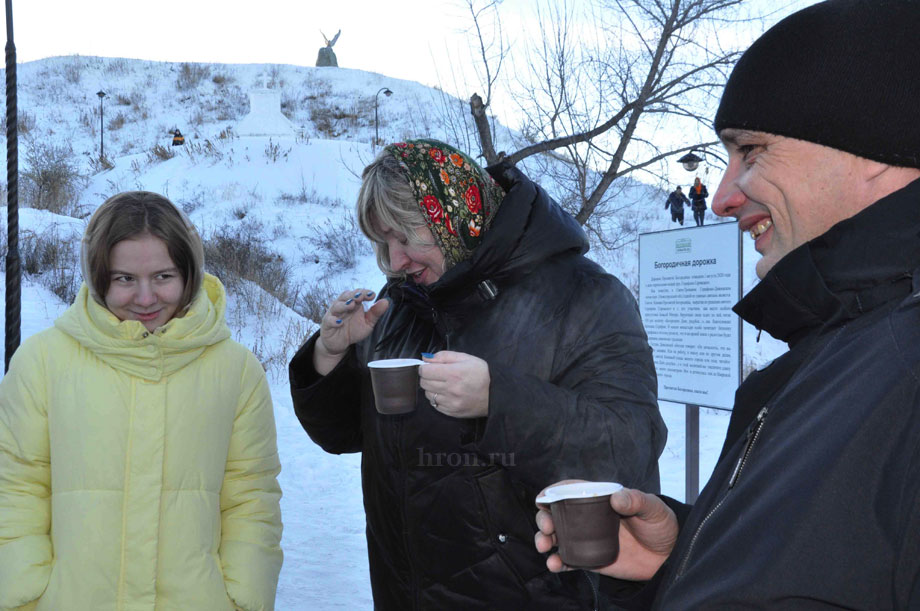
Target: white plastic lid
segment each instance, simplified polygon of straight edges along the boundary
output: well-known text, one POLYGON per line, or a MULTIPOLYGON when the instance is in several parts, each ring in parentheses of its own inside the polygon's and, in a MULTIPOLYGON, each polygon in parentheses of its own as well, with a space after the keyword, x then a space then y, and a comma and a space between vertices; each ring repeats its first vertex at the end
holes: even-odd
POLYGON ((577 498, 585 498, 599 496, 607 496, 623 488, 621 484, 610 482, 597 482, 583 481, 555 486, 544 491, 543 495, 537 498, 535 502, 547 504, 561 500, 577 498))
POLYGON ((375 368, 394 368, 420 365, 425 364, 424 361, 417 359, 406 358, 404 359, 385 359, 372 361, 368 363, 368 367, 375 368))

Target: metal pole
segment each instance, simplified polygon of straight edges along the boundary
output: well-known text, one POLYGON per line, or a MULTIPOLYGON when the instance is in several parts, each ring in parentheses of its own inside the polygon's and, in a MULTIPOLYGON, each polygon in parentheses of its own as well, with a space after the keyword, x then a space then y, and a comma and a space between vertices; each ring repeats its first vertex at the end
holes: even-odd
POLYGON ((695 502, 699 494, 699 406, 686 404, 685 410, 686 430, 685 438, 686 452, 685 460, 686 464, 686 479, 685 502, 691 504, 695 502))
POLYGON ((379 94, 382 92, 385 96, 389 97, 393 92, 386 87, 380 88, 375 95, 375 135, 372 149, 375 153, 377 144, 379 138, 378 131, 378 104, 379 94))
POLYGON ((99 95, 100 101, 100 162, 104 157, 104 120, 103 101, 104 95, 99 95))
POLYGON ((20 343, 21 303, 21 271, 18 238, 18 129, 16 67, 16 53, 13 34, 12 0, 6 0, 7 41, 6 45, 7 157, 7 203, 8 207, 7 232, 8 247, 6 262, 5 353, 5 371, 8 371, 11 359, 20 343))
MULTIPOLYGON (((738 340, 738 374, 737 385, 740 386, 744 378, 744 362, 743 321, 739 315, 737 318, 738 340)), ((740 300, 743 294, 743 253, 744 249, 743 244, 742 234, 739 230, 738 235, 738 287, 737 300, 740 300)))

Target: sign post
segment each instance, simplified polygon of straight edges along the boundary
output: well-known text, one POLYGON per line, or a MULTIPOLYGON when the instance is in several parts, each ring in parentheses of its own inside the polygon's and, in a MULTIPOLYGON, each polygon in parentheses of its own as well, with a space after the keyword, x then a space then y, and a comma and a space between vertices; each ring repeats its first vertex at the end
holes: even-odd
POLYGON ((685 444, 686 448, 685 463, 685 502, 694 503, 699 495, 699 481, 699 405, 685 404, 685 444))
POLYGON ((658 380, 658 399, 686 404, 686 496, 687 503, 695 500, 699 490, 699 407, 731 410, 735 391, 742 378, 742 322, 730 309, 740 299, 742 287, 741 258, 741 235, 736 223, 727 222, 639 235, 639 302, 642 319, 653 351, 658 380))

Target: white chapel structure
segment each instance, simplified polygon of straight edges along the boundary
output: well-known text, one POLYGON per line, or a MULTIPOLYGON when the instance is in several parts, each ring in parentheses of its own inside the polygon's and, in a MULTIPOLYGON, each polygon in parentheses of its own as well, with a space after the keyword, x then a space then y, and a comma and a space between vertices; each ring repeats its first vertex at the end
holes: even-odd
POLYGON ((279 91, 269 89, 264 86, 262 88, 254 89, 249 93, 250 111, 237 125, 234 130, 237 136, 244 137, 260 136, 275 137, 287 137, 294 138, 297 132, 296 128, 290 120, 281 113, 281 95, 279 91))

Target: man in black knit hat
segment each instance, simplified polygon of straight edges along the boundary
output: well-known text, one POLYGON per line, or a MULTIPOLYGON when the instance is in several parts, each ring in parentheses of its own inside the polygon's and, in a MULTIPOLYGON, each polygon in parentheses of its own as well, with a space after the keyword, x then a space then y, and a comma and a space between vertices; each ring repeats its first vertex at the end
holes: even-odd
MULTIPOLYGON (((739 229, 754 238, 761 282, 733 308, 743 319, 789 344, 789 351, 749 376, 739 388, 720 459, 694 507, 631 489, 612 494, 611 505, 621 516, 619 558, 600 570, 602 589, 624 608, 685 609, 781 608, 786 609, 920 609, 920 118, 920 0, 829 0, 788 16, 758 39, 740 59, 727 83, 714 125, 729 155, 728 167, 710 207, 717 215, 737 217, 739 229)), ((548 553, 555 543, 552 519, 543 509, 538 514, 537 550, 548 553)), ((563 569, 559 556, 551 553, 546 564, 554 571, 563 569)))

